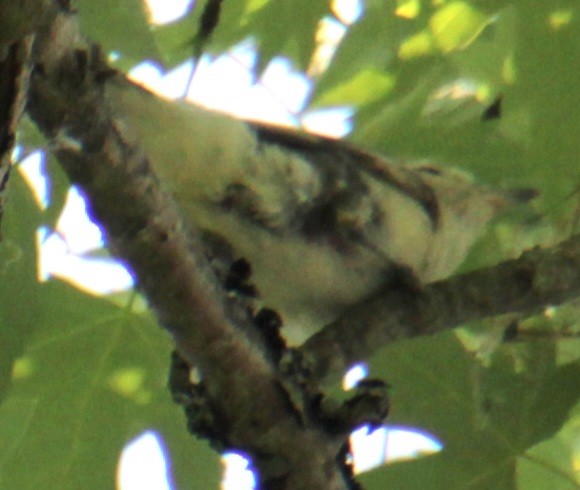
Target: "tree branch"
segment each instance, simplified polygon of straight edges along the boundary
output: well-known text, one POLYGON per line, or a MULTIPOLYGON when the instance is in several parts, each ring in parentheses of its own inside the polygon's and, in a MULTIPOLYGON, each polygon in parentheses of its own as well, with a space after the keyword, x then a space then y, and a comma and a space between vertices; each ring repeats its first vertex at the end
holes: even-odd
POLYGON ((469 322, 508 313, 517 313, 528 315, 540 312, 547 307, 561 304, 580 295, 580 234, 548 249, 535 248, 517 259, 427 285, 419 291, 403 288, 381 291, 352 308, 343 316, 313 336, 299 349, 299 353, 310 365, 311 382, 317 383, 329 376, 339 376, 353 363, 369 357, 378 349, 398 340, 439 333, 469 322))

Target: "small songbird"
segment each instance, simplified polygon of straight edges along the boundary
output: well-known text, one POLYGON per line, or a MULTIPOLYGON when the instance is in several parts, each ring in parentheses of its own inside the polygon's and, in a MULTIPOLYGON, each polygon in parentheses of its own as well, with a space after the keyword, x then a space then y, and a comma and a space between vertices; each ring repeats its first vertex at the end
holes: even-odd
POLYGON ((429 163, 396 164, 386 158, 357 148, 346 142, 265 124, 244 121, 185 102, 165 100, 118 77, 107 84, 107 96, 118 115, 137 135, 160 179, 195 225, 225 239, 233 249, 234 258, 245 257, 253 268, 252 279, 264 304, 278 311, 289 328, 289 336, 296 340, 334 319, 346 308, 392 280, 396 265, 408 266, 423 284, 449 276, 461 263, 490 220, 509 206, 527 198, 527 193, 496 189, 476 183, 469 175, 456 169, 429 163))

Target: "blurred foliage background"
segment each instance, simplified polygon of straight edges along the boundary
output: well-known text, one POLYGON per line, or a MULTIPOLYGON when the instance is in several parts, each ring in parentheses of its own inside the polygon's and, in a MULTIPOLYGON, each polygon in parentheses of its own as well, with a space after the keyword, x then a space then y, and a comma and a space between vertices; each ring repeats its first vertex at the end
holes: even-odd
MULTIPOLYGON (((468 169, 481 180, 503 186, 532 187, 542 191, 532 210, 523 210, 497 224, 468 259, 466 269, 512 256, 533 245, 555 243, 580 230, 580 69, 580 5, 576 1, 490 0, 366 0, 359 18, 349 28, 326 68, 316 61, 321 20, 338 18, 332 3, 324 0, 223 0, 221 19, 204 51, 216 56, 249 37, 257 46, 256 80, 274 57, 283 56, 312 79, 312 89, 302 114, 325 107, 352 107, 354 128, 349 138, 361 145, 403 159, 429 159, 468 169)), ((97 298, 56 280, 40 283, 36 280, 36 230, 40 225, 53 228, 64 202, 68 184, 54 162, 49 162, 51 204, 41 211, 15 172, 2 224, 4 237, 0 253, 0 488, 99 489, 114 487, 116 462, 124 443, 151 426, 164 436, 171 458, 176 488, 215 488, 220 480, 219 458, 205 444, 188 436, 180 410, 172 404, 164 386, 171 342, 145 310, 142 301, 131 294, 97 298)), ((579 303, 553 309, 520 325, 529 335, 513 343, 501 343, 502 332, 513 319, 497 319, 453 333, 392 345, 371 360, 371 375, 384 377, 393 387, 390 423, 419 427, 439 437, 446 448, 436 455, 385 466, 362 476, 366 488, 571 490, 580 488, 580 343, 578 339, 579 303)), ((194 5, 183 19, 161 27, 149 26, 147 9, 140 0, 76 1, 84 31, 108 51, 120 54, 115 65, 126 70, 145 59, 155 59, 168 70, 189 59, 203 4, 194 5)), ((42 144, 30 123, 23 122, 23 144, 42 144)))

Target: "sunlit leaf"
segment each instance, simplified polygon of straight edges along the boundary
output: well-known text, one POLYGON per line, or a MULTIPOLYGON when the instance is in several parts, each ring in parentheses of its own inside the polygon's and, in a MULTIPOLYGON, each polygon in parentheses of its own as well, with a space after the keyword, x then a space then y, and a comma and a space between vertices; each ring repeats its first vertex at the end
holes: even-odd
POLYGON ((488 23, 488 18, 466 2, 460 1, 456 1, 444 5, 436 12, 432 16, 429 23, 434 39, 435 45, 444 52, 449 52, 458 49, 462 49, 469 45, 478 36, 488 23))
POLYGON ((433 38, 431 33, 426 29, 416 34, 415 34, 403 42, 399 47, 398 54, 401 59, 408 59, 432 53, 433 49, 433 38))
POLYGON ((375 101, 386 95, 393 87, 395 82, 393 77, 387 73, 382 73, 371 69, 361 71, 351 79, 327 92, 317 100, 317 105, 323 106, 327 105, 346 104, 350 104, 354 106, 358 106, 375 101))

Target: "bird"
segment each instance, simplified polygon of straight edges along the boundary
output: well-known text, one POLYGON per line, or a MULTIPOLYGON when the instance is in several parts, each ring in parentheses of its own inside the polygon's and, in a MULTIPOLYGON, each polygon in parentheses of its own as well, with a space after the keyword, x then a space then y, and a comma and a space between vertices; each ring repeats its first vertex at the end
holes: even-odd
POLYGON ((124 77, 114 77, 106 86, 106 96, 117 117, 138 139, 165 189, 172 194, 185 216, 193 225, 228 245, 233 259, 243 258, 251 264, 253 282, 257 287, 260 301, 282 315, 287 338, 296 343, 336 318, 350 306, 395 280, 396 272, 402 268, 410 269, 421 285, 448 277, 459 267, 490 221, 511 206, 529 200, 533 193, 525 190, 503 189, 479 183, 468 173, 460 169, 427 161, 400 163, 388 157, 359 148, 347 141, 308 133, 291 128, 244 120, 185 101, 164 99, 124 77))

